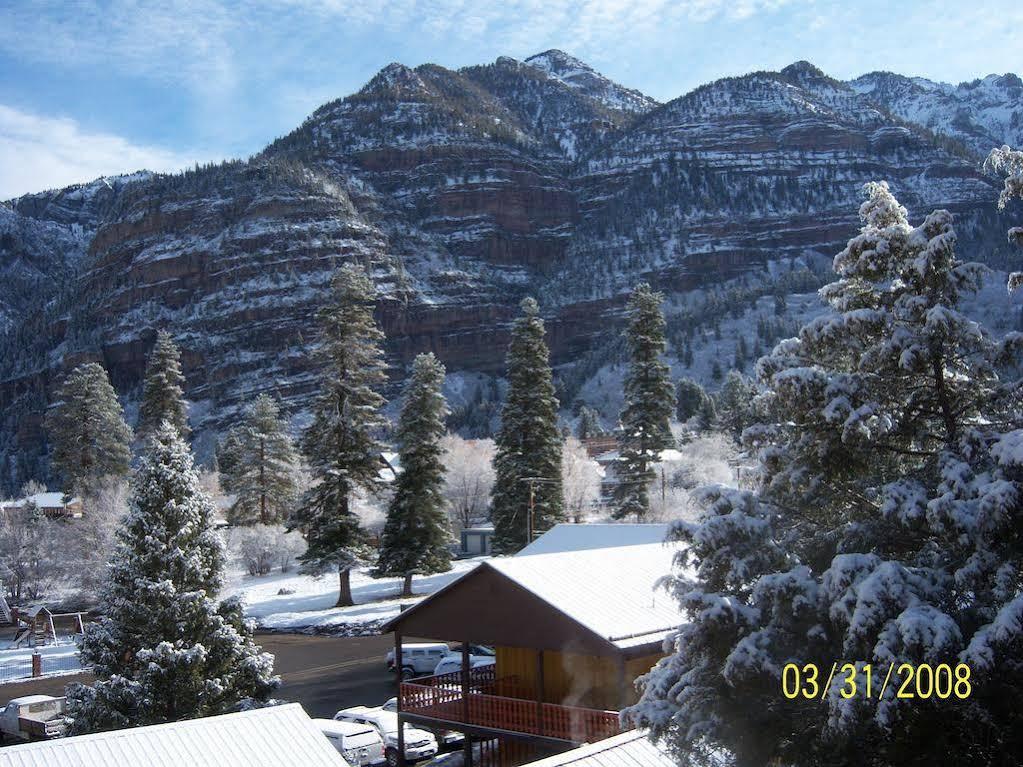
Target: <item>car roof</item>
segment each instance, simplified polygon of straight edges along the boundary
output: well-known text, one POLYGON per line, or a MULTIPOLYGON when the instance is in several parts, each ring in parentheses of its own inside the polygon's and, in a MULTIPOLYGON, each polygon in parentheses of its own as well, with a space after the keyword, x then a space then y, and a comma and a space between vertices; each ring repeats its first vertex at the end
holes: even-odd
POLYGON ((352 722, 329 719, 316 718, 312 720, 320 730, 326 733, 344 735, 356 735, 369 733, 376 734, 376 729, 367 725, 359 724, 352 722))
POLYGON ((42 702, 59 700, 59 698, 52 696, 40 694, 34 694, 11 699, 8 703, 14 703, 20 705, 42 702))

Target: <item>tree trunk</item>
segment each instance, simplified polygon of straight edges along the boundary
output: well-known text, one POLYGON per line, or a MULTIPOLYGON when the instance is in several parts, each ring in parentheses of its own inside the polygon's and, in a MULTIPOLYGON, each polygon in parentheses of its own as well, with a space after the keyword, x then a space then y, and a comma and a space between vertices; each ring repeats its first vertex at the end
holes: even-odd
POLYGON ((413 596, 412 588, 413 576, 413 572, 409 572, 404 575, 403 589, 401 595, 403 597, 409 597, 413 596))
POLYGON ((339 579, 340 593, 335 607, 342 607, 354 605, 351 589, 350 578, 350 568, 344 567, 339 567, 339 579))

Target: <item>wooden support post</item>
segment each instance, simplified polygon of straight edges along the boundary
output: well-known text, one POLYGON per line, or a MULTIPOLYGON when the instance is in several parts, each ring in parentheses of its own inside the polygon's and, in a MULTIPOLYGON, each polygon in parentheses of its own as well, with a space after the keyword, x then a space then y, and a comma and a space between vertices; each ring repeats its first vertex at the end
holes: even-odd
POLYGON ((42 657, 39 653, 35 652, 31 655, 32 669, 32 677, 40 677, 42 674, 42 657))
POLYGON ((396 705, 396 711, 398 723, 397 745, 398 755, 397 764, 401 767, 405 767, 405 746, 402 697, 403 667, 402 644, 402 634, 398 631, 394 631, 394 638, 395 642, 394 657, 397 690, 396 705))
POLYGON ((629 705, 628 697, 628 691, 626 688, 625 655, 619 654, 616 659, 617 673, 617 703, 619 711, 629 705))
MULTIPOLYGON (((463 722, 468 725, 469 721, 470 670, 470 642, 464 639, 462 643, 461 674, 462 708, 463 722)), ((472 745, 470 732, 465 731, 463 745, 463 761, 464 767, 472 767, 472 745)))
POLYGON ((536 698, 536 713, 537 731, 539 735, 544 736, 544 727, 543 706, 545 690, 544 671, 544 655, 543 650, 538 650, 536 654, 535 690, 536 698))

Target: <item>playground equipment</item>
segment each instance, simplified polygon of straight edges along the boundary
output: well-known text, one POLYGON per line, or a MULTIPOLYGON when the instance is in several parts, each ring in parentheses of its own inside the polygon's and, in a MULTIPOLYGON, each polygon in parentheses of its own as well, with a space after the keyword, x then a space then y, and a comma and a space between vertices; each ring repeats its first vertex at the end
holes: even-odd
POLYGON ((24 613, 17 611, 11 611, 17 625, 17 629, 12 646, 20 648, 26 641, 30 647, 61 644, 57 631, 57 624, 68 623, 68 636, 84 633, 84 626, 85 616, 82 612, 70 613, 53 613, 44 606, 40 605, 30 608, 24 613))

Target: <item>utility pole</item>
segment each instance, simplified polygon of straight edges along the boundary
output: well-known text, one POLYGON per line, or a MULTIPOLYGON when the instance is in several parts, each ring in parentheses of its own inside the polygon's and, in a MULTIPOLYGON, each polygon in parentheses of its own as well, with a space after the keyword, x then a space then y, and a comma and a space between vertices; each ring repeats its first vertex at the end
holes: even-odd
POLYGON ((529 495, 526 519, 527 533, 526 541, 527 545, 533 541, 534 533, 535 495, 536 485, 544 483, 556 483, 561 480, 544 477, 521 477, 518 481, 529 482, 529 495))

